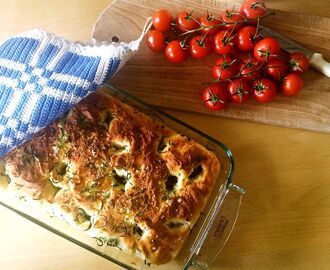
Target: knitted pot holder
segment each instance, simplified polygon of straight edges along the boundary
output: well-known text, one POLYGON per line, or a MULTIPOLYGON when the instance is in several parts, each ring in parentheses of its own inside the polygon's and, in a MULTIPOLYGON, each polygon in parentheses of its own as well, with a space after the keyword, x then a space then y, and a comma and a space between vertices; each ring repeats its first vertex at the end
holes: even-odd
POLYGON ((94 91, 102 84, 113 76, 138 49, 143 35, 138 39, 129 43, 112 43, 92 41, 88 44, 69 41, 40 29, 35 29, 10 38, 3 42, 0 46, 0 158, 14 148, 31 138, 36 133, 60 117, 79 101, 94 91))

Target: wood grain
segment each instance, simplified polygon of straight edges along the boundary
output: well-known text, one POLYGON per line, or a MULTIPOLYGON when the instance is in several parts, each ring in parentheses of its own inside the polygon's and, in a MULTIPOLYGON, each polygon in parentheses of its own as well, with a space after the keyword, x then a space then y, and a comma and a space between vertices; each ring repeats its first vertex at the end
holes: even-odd
MULTIPOLYGON (((266 270, 288 269, 293 270, 328 270, 330 263, 330 221, 329 217, 330 199, 329 177, 330 173, 330 135, 326 134, 253 123, 252 122, 229 119, 207 115, 167 110, 167 112, 205 132, 229 146, 235 156, 236 164, 234 179, 236 183, 246 188, 246 192, 237 224, 229 241, 210 270, 266 270)), ((0 207, 0 269, 9 270, 90 270, 94 269, 107 270, 117 270, 121 268, 79 247, 0 207)), ((0 38, 34 27, 40 27, 73 40, 87 40, 91 35, 92 27, 99 14, 112 1, 108 0, 59 0, 55 1, 33 0, 0 0, 0 16, 2 23, 0 30, 0 38)), ((323 0, 283 0, 267 0, 269 6, 289 11, 296 11, 308 14, 329 16, 329 0, 323 0)))
MULTIPOLYGON (((287 98, 282 95, 278 96, 275 101, 269 104, 258 104, 253 100, 243 105, 230 104, 226 111, 216 112, 207 110, 201 101, 200 92, 203 82, 207 82, 212 80, 210 69, 218 56, 214 54, 202 60, 189 59, 184 63, 176 66, 167 62, 163 55, 150 52, 143 43, 141 49, 111 81, 114 85, 130 91, 137 96, 154 105, 161 107, 221 116, 239 119, 250 120, 262 123, 326 132, 330 132, 330 89, 329 78, 315 71, 311 70, 303 76, 305 85, 302 93, 293 98, 287 98)), ((124 41, 129 41, 138 37, 147 17, 152 15, 153 10, 163 7, 171 10, 174 14, 183 9, 195 10, 196 15, 207 10, 216 14, 221 10, 233 5, 238 1, 204 1, 188 0, 184 1, 122 0, 116 0, 107 8, 97 21, 94 31, 94 38, 102 40, 108 40, 115 36, 124 41)), ((277 10, 275 16, 265 19, 264 24, 299 42, 309 48, 322 53, 326 58, 330 60, 330 18, 277 10)))

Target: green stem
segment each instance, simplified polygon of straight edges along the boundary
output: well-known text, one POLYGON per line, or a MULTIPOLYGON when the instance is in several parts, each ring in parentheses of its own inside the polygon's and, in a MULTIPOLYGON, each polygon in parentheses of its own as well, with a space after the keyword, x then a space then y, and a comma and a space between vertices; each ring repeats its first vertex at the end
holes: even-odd
MULTIPOLYGON (((204 29, 212 29, 222 27, 226 25, 234 24, 245 23, 257 20, 255 19, 250 19, 246 18, 246 19, 240 21, 232 22, 223 22, 222 20, 222 23, 210 26, 205 26, 201 25, 201 27, 195 29, 189 30, 179 35, 179 36, 183 36, 191 33, 195 33, 200 31, 204 29)), ((256 19, 260 20, 262 18, 270 16, 275 14, 275 12, 274 11, 270 11, 264 15, 261 16, 256 19)), ((220 18, 219 20, 221 21, 220 18)))

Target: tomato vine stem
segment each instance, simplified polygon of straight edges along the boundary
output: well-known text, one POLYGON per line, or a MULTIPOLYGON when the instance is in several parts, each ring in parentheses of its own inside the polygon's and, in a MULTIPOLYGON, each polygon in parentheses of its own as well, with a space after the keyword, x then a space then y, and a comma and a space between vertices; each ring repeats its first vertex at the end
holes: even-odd
MULTIPOLYGON (((205 25, 207 26, 202 25, 198 28, 186 31, 178 36, 182 36, 198 32, 205 29, 211 29, 222 27, 227 25, 243 23, 246 23, 262 19, 262 18, 270 16, 275 14, 275 12, 274 11, 270 11, 265 14, 259 17, 257 18, 259 19, 249 19, 247 18, 243 20, 232 22, 225 22, 219 18, 218 20, 219 20, 223 23, 212 25, 205 25)), ((192 15, 191 17, 193 18, 192 15)))

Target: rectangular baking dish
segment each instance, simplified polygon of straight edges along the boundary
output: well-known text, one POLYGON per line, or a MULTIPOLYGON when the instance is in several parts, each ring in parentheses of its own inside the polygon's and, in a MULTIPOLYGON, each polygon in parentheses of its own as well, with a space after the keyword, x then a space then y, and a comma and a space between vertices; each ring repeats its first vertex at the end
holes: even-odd
POLYGON ((163 265, 150 265, 133 255, 120 251, 118 248, 109 246, 103 240, 91 238, 84 232, 71 227, 63 221, 53 216, 51 212, 47 212, 37 201, 29 200, 24 196, 18 195, 12 192, 0 189, 0 204, 31 221, 68 240, 126 269, 158 269, 156 270, 169 269, 173 270, 180 269, 207 269, 214 259, 224 246, 232 231, 238 215, 244 189, 234 184, 232 180, 234 169, 234 160, 231 151, 222 143, 196 129, 165 113, 148 105, 124 91, 118 89, 111 85, 106 84, 98 90, 114 97, 134 107, 157 120, 166 126, 181 134, 185 135, 196 141, 215 153, 220 161, 221 167, 221 172, 208 202, 204 210, 190 234, 180 253, 175 259, 168 263, 163 265))

